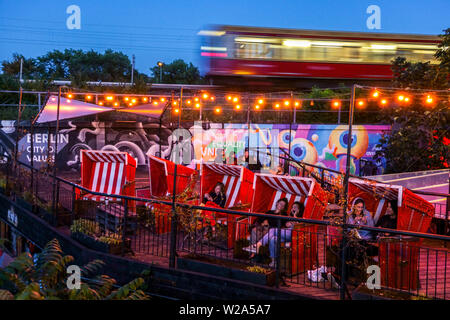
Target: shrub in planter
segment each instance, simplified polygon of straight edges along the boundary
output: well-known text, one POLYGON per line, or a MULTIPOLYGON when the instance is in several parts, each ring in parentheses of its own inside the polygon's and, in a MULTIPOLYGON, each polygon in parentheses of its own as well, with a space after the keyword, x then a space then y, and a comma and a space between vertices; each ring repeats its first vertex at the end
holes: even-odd
POLYGON ((410 293, 403 291, 385 288, 371 290, 364 284, 360 284, 352 293, 352 299, 355 300, 430 300, 432 299, 422 296, 416 296, 410 293))
MULTIPOLYGON (((112 234, 108 236, 102 236, 97 239, 99 243, 103 245, 105 251, 103 252, 107 252, 113 254, 117 254, 121 253, 122 249, 122 243, 123 243, 122 239, 119 234, 112 234)), ((129 246, 128 241, 127 241, 126 245, 129 246)))
POLYGON ((272 286, 275 284, 275 270, 258 267, 250 267, 247 265, 238 263, 231 261, 196 255, 188 255, 181 258, 177 258, 177 266, 178 268, 217 276, 218 275, 232 279, 263 285, 272 286))
POLYGON ((95 236, 93 235, 98 234, 100 229, 98 223, 94 221, 86 219, 76 219, 78 220, 74 220, 69 230, 73 233, 82 233, 91 236, 95 236))
POLYGON ((144 206, 137 206, 136 209, 137 220, 140 225, 151 230, 155 229, 155 215, 153 211, 149 209, 144 206))
MULTIPOLYGON (((122 249, 122 239, 120 235, 116 233, 112 233, 107 235, 100 235, 100 228, 97 222, 86 219, 78 219, 73 221, 73 223, 70 229, 72 237, 77 240, 81 243, 90 248, 98 251, 115 254, 121 253, 122 249)), ((128 238, 125 244, 129 247, 131 245, 131 241, 128 238)))

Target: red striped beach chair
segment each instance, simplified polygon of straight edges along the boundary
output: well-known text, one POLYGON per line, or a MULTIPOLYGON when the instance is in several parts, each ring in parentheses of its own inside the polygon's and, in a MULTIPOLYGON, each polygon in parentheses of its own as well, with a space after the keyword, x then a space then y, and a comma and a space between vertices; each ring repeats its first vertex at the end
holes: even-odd
MULTIPOLYGON (((254 178, 254 193, 251 210, 253 212, 265 213, 269 210, 274 210, 279 199, 286 198, 288 201, 288 213, 292 207, 293 203, 297 201, 304 204, 304 208, 303 219, 322 220, 327 204, 328 195, 315 180, 311 178, 287 176, 267 174, 256 174, 254 178)), ((295 274, 312 269, 317 263, 317 237, 318 225, 313 225, 297 224, 293 230, 291 243, 284 244, 287 248, 291 247, 291 260, 290 273, 295 274)))
MULTIPOLYGON (((81 150, 81 186, 94 192, 105 193, 111 195, 120 195, 135 196, 135 175, 137 163, 135 159, 125 152, 85 150, 81 150)), ((88 193, 81 193, 80 198, 87 200, 91 200, 100 202, 105 200, 118 201, 118 198, 101 195, 96 195, 88 193)))
MULTIPOLYGON (((173 193, 175 162, 150 155, 148 155, 149 183, 149 187, 144 189, 137 190, 137 196, 143 198, 153 198, 170 197, 170 202, 173 193)), ((194 195, 196 185, 194 185, 192 190, 187 190, 187 188, 192 182, 196 180, 198 173, 195 169, 190 168, 183 165, 177 165, 176 184, 176 189, 175 191, 177 195, 185 191, 188 198, 194 195)), ((160 234, 170 232, 171 228, 170 221, 171 206, 162 204, 145 202, 146 203, 137 203, 143 205, 148 205, 155 210, 155 233, 160 234)), ((188 202, 191 204, 198 204, 197 199, 193 199, 188 202)))
MULTIPOLYGON (((350 207, 357 198, 363 198, 365 207, 373 216, 375 223, 386 213, 387 205, 388 201, 397 201, 398 212, 397 213, 397 229, 401 230, 426 233, 427 232, 434 214, 434 208, 432 204, 403 186, 378 183, 373 181, 351 178, 349 181, 349 205, 350 207)), ((381 271, 381 285, 393 288, 407 290, 417 290, 419 246, 423 241, 415 239, 408 240, 404 236, 403 240, 393 238, 379 242, 379 260, 381 271)))
MULTIPOLYGON (((149 155, 148 158, 148 163, 150 183, 150 197, 159 197, 172 195, 173 191, 175 163, 169 160, 164 159, 149 155)), ((199 173, 194 169, 181 165, 177 165, 176 190, 176 194, 182 193, 189 185, 192 180, 199 173)), ((189 190, 192 195, 194 190, 189 190)))
MULTIPOLYGON (((253 194, 253 183, 254 173, 243 166, 211 163, 204 163, 200 165, 201 187, 201 199, 203 199, 204 195, 212 190, 218 182, 222 182, 225 186, 226 199, 225 208, 243 207, 247 206, 249 210, 253 194)), ((204 211, 204 214, 208 216, 214 225, 216 221, 227 225, 227 247, 230 248, 232 247, 236 238, 236 221, 241 217, 238 215, 230 215, 204 211)), ((219 207, 208 201, 205 206, 219 207)))

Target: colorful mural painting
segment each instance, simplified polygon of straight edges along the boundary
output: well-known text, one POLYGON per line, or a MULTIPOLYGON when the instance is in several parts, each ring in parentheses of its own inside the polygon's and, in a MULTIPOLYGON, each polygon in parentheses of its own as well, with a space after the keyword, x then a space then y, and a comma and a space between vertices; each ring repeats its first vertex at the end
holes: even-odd
MULTIPOLYGON (((173 159, 181 143, 183 151, 190 147, 189 157, 183 159, 183 164, 193 166, 202 161, 214 161, 224 150, 227 158, 233 151, 238 159, 242 158, 246 148, 250 148, 250 155, 258 158, 264 169, 275 168, 280 161, 278 157, 289 153, 292 158, 296 160, 341 171, 345 169, 347 144, 350 139, 352 145, 350 161, 352 172, 358 174, 361 160, 371 160, 375 153, 375 148, 382 134, 390 130, 390 126, 380 125, 354 125, 351 140, 348 136, 348 129, 346 125, 259 124, 199 123, 185 124, 184 128, 171 128, 164 125, 160 128, 158 123, 150 122, 101 121, 81 122, 68 121, 63 123, 59 133, 55 138, 54 129, 47 126, 35 127, 33 137, 33 158, 36 166, 44 164, 48 160, 53 162, 53 148, 56 138, 58 142, 58 154, 57 159, 58 167, 65 170, 79 168, 79 154, 81 149, 106 150, 116 150, 128 152, 137 159, 139 165, 146 165, 145 153, 169 159, 173 159)), ((11 154, 16 136, 14 122, 2 122, 0 133, 0 144, 5 151, 11 154)), ((31 136, 28 132, 19 137, 19 152, 21 161, 31 163, 31 136)))
MULTIPOLYGON (((238 158, 243 156, 245 148, 250 147, 250 153, 257 154, 261 163, 265 166, 270 166, 272 160, 280 155, 285 156, 281 149, 290 154, 293 159, 300 161, 341 171, 345 170, 348 136, 348 127, 344 125, 320 125, 252 124, 226 124, 222 125, 218 124, 208 130, 194 131, 193 140, 196 160, 213 161, 218 154, 218 150, 225 149, 226 156, 235 151, 238 158)), ((371 160, 376 151, 376 146, 382 134, 390 130, 390 126, 374 125, 354 125, 351 142, 351 172, 359 173, 358 160, 362 159, 371 160)))

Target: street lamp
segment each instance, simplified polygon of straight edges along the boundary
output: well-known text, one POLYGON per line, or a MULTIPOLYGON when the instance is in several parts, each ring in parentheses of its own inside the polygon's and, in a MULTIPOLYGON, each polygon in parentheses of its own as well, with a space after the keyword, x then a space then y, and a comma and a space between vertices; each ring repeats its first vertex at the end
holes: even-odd
POLYGON ((157 63, 158 67, 159 65, 160 71, 160 76, 159 83, 162 83, 162 68, 164 64, 163 62, 159 61, 157 63))

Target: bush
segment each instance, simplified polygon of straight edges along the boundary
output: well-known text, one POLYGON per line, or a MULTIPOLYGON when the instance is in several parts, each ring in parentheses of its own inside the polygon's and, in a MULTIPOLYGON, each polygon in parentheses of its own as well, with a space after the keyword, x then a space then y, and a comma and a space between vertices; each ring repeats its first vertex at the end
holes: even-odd
POLYGON ((100 232, 100 228, 97 222, 86 219, 77 219, 79 220, 74 220, 70 228, 71 233, 75 233, 77 232, 85 234, 89 236, 94 236, 100 232))

